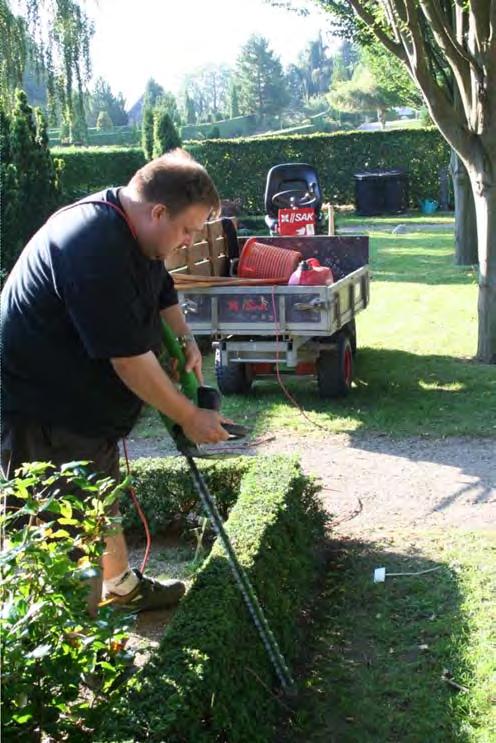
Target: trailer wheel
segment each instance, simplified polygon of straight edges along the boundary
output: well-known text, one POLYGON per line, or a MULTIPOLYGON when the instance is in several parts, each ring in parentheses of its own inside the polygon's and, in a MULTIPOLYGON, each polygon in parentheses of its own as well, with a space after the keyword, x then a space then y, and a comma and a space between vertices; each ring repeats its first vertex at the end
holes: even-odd
POLYGON ((216 349, 215 356, 215 372, 218 386, 221 393, 226 395, 237 394, 246 394, 251 389, 252 380, 248 375, 246 364, 242 363, 234 363, 223 365, 221 361, 221 353, 220 349, 216 349))
POLYGON ((355 356, 357 351, 357 338, 356 323, 354 319, 348 323, 346 327, 350 339, 352 350, 353 356, 355 356))
POLYGON ((353 374, 353 354, 352 345, 349 336, 344 333, 339 333, 336 339, 336 348, 331 350, 322 350, 317 361, 317 378, 319 393, 322 398, 326 398, 344 396, 348 395, 351 389, 353 374))

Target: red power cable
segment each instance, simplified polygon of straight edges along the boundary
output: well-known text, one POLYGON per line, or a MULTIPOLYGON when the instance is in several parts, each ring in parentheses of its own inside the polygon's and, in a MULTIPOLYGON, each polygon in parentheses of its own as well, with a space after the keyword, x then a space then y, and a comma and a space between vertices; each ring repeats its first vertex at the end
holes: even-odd
MULTIPOLYGON (((130 483, 129 488, 130 494, 137 512, 143 524, 146 536, 146 544, 145 553, 140 568, 140 572, 143 573, 147 565, 151 548, 151 536, 147 520, 144 513, 141 508, 136 493, 135 489, 130 483)), ((126 440, 123 437, 122 442, 125 458, 128 477, 131 477, 127 446, 126 440)))
POLYGON ((300 412, 305 419, 312 425, 328 433, 330 432, 328 428, 312 420, 303 408, 291 394, 283 382, 280 372, 279 363, 279 340, 281 328, 280 328, 276 310, 275 293, 275 285, 272 288, 272 304, 274 317, 274 321, 276 345, 276 374, 277 380, 281 388, 288 399, 300 412))

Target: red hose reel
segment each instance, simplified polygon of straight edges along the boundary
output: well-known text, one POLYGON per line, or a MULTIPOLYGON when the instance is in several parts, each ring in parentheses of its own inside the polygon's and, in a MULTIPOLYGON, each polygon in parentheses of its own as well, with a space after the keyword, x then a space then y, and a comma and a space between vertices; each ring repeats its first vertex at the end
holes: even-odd
POLYGON ((240 255, 237 274, 240 278, 261 279, 273 279, 275 283, 287 283, 302 259, 302 255, 297 251, 281 248, 260 242, 255 238, 250 238, 246 242, 240 255))

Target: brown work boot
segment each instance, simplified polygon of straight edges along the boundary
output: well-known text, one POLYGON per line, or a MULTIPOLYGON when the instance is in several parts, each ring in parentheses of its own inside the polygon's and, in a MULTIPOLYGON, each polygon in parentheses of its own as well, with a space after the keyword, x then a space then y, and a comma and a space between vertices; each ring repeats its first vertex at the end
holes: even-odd
POLYGON ((178 604, 185 592, 186 588, 184 582, 177 580, 169 580, 161 582, 157 580, 144 576, 139 570, 135 569, 133 571, 139 579, 139 583, 130 593, 123 595, 119 595, 114 593, 110 593, 105 596, 105 602, 109 602, 114 607, 124 611, 135 613, 153 610, 171 608, 178 604))

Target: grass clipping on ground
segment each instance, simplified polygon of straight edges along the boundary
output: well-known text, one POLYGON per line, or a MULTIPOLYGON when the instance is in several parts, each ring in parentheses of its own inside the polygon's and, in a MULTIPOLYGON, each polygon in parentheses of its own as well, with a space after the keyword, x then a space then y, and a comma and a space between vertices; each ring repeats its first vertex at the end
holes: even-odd
POLYGON ((411 535, 399 534, 381 542, 337 542, 312 631, 313 641, 302 683, 304 689, 298 709, 282 736, 285 741, 337 741, 341 743, 401 741, 413 743, 459 741, 486 743, 496 740, 496 661, 494 650, 496 639, 496 533, 443 532, 411 535), (373 584, 373 570, 381 565, 390 572, 419 571, 438 566, 436 571, 419 576, 387 577, 385 583, 373 584))

